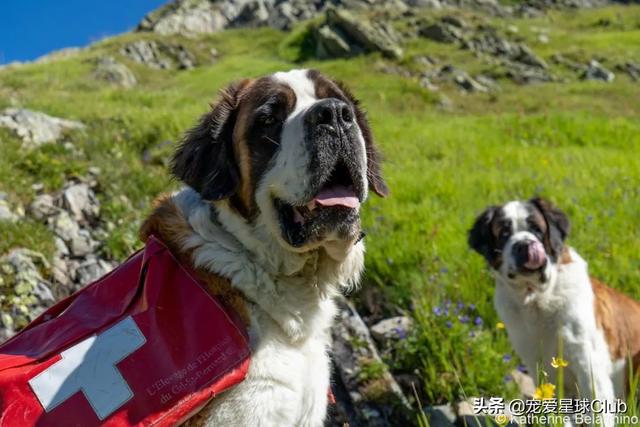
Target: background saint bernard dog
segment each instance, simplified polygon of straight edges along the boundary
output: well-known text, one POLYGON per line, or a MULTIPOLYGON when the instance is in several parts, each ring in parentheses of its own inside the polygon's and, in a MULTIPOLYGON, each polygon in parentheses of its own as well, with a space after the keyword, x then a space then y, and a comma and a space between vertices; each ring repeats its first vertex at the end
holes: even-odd
POLYGON ((380 172, 379 158, 366 117, 355 99, 344 86, 312 70, 292 70, 260 78, 243 80, 224 89, 219 100, 186 135, 173 159, 172 173, 188 186, 181 191, 157 201, 153 212, 142 227, 141 236, 157 235, 184 262, 194 266, 212 294, 217 295, 238 312, 247 325, 253 354, 246 380, 215 399, 188 422, 192 425, 231 426, 322 426, 326 415, 331 365, 327 353, 330 342, 329 328, 336 312, 332 298, 342 289, 355 286, 363 269, 364 247, 361 237, 359 209, 370 190, 383 197, 388 191, 380 172))
MULTIPOLYGON (((574 249, 563 244, 570 228, 569 220, 563 212, 544 199, 536 198, 527 201, 513 201, 501 206, 490 206, 478 217, 468 236, 469 246, 485 257, 496 282, 494 301, 499 315, 505 324, 511 343, 533 377, 541 369, 550 374, 551 381, 555 382, 555 370, 548 368, 552 357, 558 356, 558 335, 562 338, 564 358, 569 362, 565 372, 565 396, 612 400, 624 397, 631 369, 627 362, 631 360, 636 370, 640 363, 640 304, 589 276, 587 264, 574 249)), ((604 421, 607 426, 613 425, 613 416, 608 416, 604 421)))

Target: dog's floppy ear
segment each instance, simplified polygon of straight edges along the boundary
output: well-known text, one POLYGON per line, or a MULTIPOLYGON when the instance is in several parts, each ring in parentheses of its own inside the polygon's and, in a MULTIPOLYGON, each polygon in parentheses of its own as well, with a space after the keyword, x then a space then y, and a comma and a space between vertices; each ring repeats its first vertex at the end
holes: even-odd
POLYGON ((381 197, 386 197, 389 193, 388 187, 382 176, 381 163, 382 157, 374 143, 372 132, 367 118, 365 113, 360 106, 360 102, 353 95, 343 82, 337 81, 336 83, 340 89, 353 105, 354 105, 356 120, 364 138, 367 158, 367 178, 370 189, 381 197))
POLYGON ((533 204, 543 215, 547 224, 547 232, 545 236, 546 244, 548 244, 553 253, 551 254, 557 257, 562 251, 564 242, 570 231, 570 223, 565 213, 556 207, 549 201, 541 197, 534 197, 529 202, 533 204))
POLYGON ((493 220, 500 207, 498 206, 490 206, 476 218, 474 224, 468 233, 468 245, 474 250, 489 260, 493 257, 491 245, 494 239, 491 231, 491 223, 493 220))
POLYGON ((239 83, 234 83, 221 91, 220 98, 209 113, 203 115, 197 125, 185 134, 173 158, 171 169, 173 175, 198 192, 204 200, 212 201, 227 198, 235 193, 240 181, 238 167, 235 160, 232 137, 236 117, 239 94, 248 81, 246 80, 239 83))

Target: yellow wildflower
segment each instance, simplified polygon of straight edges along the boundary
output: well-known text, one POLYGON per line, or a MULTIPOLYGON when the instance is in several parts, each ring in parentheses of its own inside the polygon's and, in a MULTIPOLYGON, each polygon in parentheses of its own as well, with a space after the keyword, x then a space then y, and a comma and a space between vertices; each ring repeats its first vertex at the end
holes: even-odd
POLYGON ((495 416, 495 420, 498 425, 500 426, 504 426, 509 422, 509 418, 507 415, 503 414, 499 414, 495 416))
POLYGON ((544 383, 537 387, 534 394, 534 399, 539 400, 552 399, 555 394, 555 385, 550 383, 544 383))
POLYGON ((505 324, 503 322, 499 322, 496 324, 496 328, 499 329, 505 329, 505 324))
POLYGON ((550 363, 553 368, 564 368, 568 366, 568 362, 562 358, 558 357, 559 358, 553 357, 552 358, 551 363, 550 363))

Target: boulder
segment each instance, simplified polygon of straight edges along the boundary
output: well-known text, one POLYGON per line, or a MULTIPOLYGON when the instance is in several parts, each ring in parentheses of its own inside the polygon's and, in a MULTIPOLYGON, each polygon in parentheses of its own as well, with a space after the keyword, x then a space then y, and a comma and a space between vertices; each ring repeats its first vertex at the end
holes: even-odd
POLYGON ((328 25, 323 25, 317 29, 316 34, 317 45, 316 46, 316 56, 321 59, 331 58, 350 57, 362 52, 363 51, 354 45, 350 45, 347 38, 339 28, 334 28, 328 25))
POLYGON ((439 22, 424 26, 419 29, 419 35, 432 40, 443 43, 453 43, 463 39, 462 31, 457 27, 443 22, 439 22))
POLYGON ((26 325, 54 302, 53 294, 50 289, 50 283, 42 277, 42 271, 49 269, 49 264, 42 254, 22 248, 13 250, 0 258, 0 342, 4 340, 26 325))
POLYGON ((124 46, 121 53, 134 61, 142 64, 154 69, 171 69, 175 68, 182 69, 190 69, 196 66, 196 57, 182 45, 178 44, 167 44, 154 41, 144 40, 140 40, 124 46))
POLYGON ((454 78, 454 82, 462 89, 467 92, 488 92, 488 87, 484 86, 472 78, 465 72, 459 70, 454 78))
POLYGON ((14 209, 13 210, 7 201, 1 198, 0 199, 0 222, 17 222, 23 215, 23 210, 20 206, 14 209))
POLYGON ((54 205, 54 199, 51 195, 47 194, 42 194, 37 196, 29 206, 29 213, 35 218, 39 220, 44 220, 58 212, 61 209, 54 205))
POLYGON ((137 27, 137 31, 153 31, 160 34, 167 35, 179 34, 189 37, 199 34, 212 33, 220 31, 226 28, 230 22, 240 11, 236 2, 226 1, 217 2, 205 0, 176 0, 148 14, 137 27))
POLYGON ((134 87, 137 83, 137 79, 131 70, 123 64, 116 61, 112 56, 105 56, 107 57, 102 57, 97 60, 94 72, 96 78, 121 87, 128 88, 134 87))
POLYGON ((603 66, 596 60, 591 60, 586 69, 580 77, 584 80, 597 80, 607 82, 612 82, 615 78, 615 74, 603 66))
POLYGON ((383 343, 390 341, 398 340, 406 338, 409 335, 412 324, 411 319, 405 316, 398 316, 390 318, 384 319, 371 326, 370 330, 371 334, 376 341, 383 343))
POLYGON ((95 256, 89 256, 76 267, 75 274, 75 280, 80 287, 84 286, 93 282, 110 272, 115 266, 108 262, 95 256))
POLYGON ((397 59, 402 57, 403 52, 398 43, 399 38, 390 26, 382 23, 375 23, 357 16, 346 10, 330 8, 326 13, 326 21, 329 26, 340 29, 344 35, 350 39, 350 45, 354 45, 366 52, 381 52, 384 56, 397 59))
POLYGON ((98 218, 100 211, 100 204, 93 191, 86 183, 75 183, 63 189, 62 198, 64 208, 71 214, 74 220, 79 222, 83 221, 87 222, 91 222, 98 218))
POLYGON ((23 141, 23 145, 28 148, 33 148, 43 144, 57 141, 68 131, 86 128, 82 123, 78 122, 50 116, 44 113, 20 108, 6 108, 0 115, 0 127, 4 127, 10 129, 23 141))
POLYGON ((238 14, 231 23, 231 26, 240 27, 254 27, 266 25, 268 22, 270 15, 264 0, 250 0, 242 5, 238 14))

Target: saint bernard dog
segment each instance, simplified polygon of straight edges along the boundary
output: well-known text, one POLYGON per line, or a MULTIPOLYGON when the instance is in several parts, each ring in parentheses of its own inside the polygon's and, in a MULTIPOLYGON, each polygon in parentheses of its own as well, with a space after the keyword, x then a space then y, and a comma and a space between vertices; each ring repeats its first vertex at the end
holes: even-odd
MULTIPOLYGON (((528 201, 513 201, 501 206, 491 206, 478 216, 468 236, 469 246, 485 257, 496 282, 494 301, 498 314, 505 324, 511 343, 533 377, 542 369, 549 374, 551 382, 556 383, 555 370, 549 366, 553 357, 559 357, 559 341, 563 347, 562 355, 569 365, 564 369, 565 396, 612 401, 625 396, 629 383, 629 372, 635 372, 640 364, 640 304, 589 276, 587 263, 574 249, 564 245, 571 226, 565 214, 545 199, 535 198, 528 201)), ((612 413, 603 418, 605 426, 613 425, 612 413)))
POLYGON ((322 426, 326 415, 330 380, 330 327, 336 313, 333 298, 341 291, 356 285, 363 269, 364 247, 360 222, 360 207, 370 191, 384 197, 389 191, 381 175, 380 160, 367 119, 356 100, 345 86, 313 70, 293 70, 259 78, 242 80, 225 88, 216 103, 185 136, 173 158, 172 173, 186 185, 180 192, 159 199, 153 211, 140 230, 142 239, 155 234, 182 260, 194 268, 210 293, 216 295, 240 314, 247 327, 252 353, 249 371, 244 381, 214 399, 189 421, 186 425, 229 426, 322 426))

